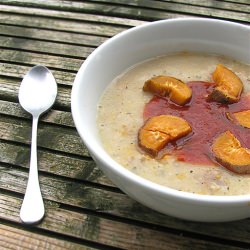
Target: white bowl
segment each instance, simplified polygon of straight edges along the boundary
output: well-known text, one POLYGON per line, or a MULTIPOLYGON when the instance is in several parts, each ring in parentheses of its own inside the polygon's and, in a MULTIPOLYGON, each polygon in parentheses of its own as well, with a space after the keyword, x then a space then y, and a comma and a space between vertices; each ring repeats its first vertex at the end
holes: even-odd
POLYGON ((250 27, 230 22, 210 19, 196 18, 181 18, 154 22, 130 29, 115 36, 104 43, 93 52, 82 65, 74 81, 72 92, 72 112, 74 121, 79 134, 94 160, 103 171, 117 186, 131 197, 143 204, 162 213, 184 219, 210 222, 231 221, 250 217, 250 195, 226 196, 218 196, 200 195, 179 191, 153 183, 134 174, 126 169, 111 158, 105 151, 100 141, 96 124, 97 106, 100 97, 108 84, 118 75, 131 66, 146 59, 160 55, 180 51, 200 51, 225 55, 250 64, 250 27))

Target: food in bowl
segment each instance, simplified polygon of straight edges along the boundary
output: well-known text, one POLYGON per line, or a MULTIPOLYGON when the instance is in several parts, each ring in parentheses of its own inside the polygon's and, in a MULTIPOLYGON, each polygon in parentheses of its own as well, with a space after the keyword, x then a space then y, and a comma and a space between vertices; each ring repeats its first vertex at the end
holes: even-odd
MULTIPOLYGON (((250 216, 250 194, 236 195, 206 195, 198 193, 179 191, 179 187, 175 189, 144 178, 136 173, 137 169, 130 170, 119 163, 119 159, 113 157, 104 147, 100 137, 99 129, 97 125, 97 107, 100 102, 100 98, 108 85, 119 75, 130 67, 148 59, 176 53, 181 51, 202 52, 226 56, 245 63, 250 64, 249 43, 250 28, 245 25, 219 20, 199 18, 177 18, 179 19, 164 20, 150 23, 136 27, 121 33, 108 40, 94 51, 86 60, 78 71, 73 85, 71 99, 72 114, 78 132, 93 159, 108 178, 118 187, 135 200, 149 207, 165 214, 188 220, 212 222, 239 220, 250 216)), ((204 68, 196 75, 193 70, 189 73, 195 76, 194 81, 208 81, 219 62, 215 60, 210 68, 204 68)), ((135 105, 131 103, 132 110, 125 115, 129 116, 136 113, 140 116, 145 104, 152 98, 152 93, 144 93, 140 88, 141 98, 145 99, 144 103, 138 104, 137 109, 133 109, 135 105)), ((125 128, 122 132, 126 134, 135 133, 144 123, 142 116, 141 121, 135 120, 129 129, 125 128)), ((231 119, 235 124, 242 114, 233 111, 226 114, 227 120, 231 119)), ((222 60, 220 63, 233 71, 244 81, 238 66, 233 67, 222 60)), ((153 76, 147 71, 147 75, 136 75, 144 81, 149 79, 153 76)), ((121 83, 117 85, 120 90, 133 92, 133 89, 126 89, 121 83)), ((120 135, 110 129, 109 140, 112 141, 114 135, 120 135)), ((216 123, 209 121, 209 133, 212 127, 216 127, 216 123)), ((112 120, 123 118, 118 114, 114 114, 112 120)), ((187 74, 187 79, 179 76, 183 83, 190 80, 187 74)), ((157 167, 153 169, 155 176, 160 175, 157 167)), ((240 96, 242 97, 245 91, 249 91, 248 83, 240 96)), ((172 77, 178 78, 172 66, 172 77)), ((138 96, 134 95, 133 102, 138 102, 138 96)), ((179 176, 180 181, 187 181, 187 179, 179 176)), ((241 187, 240 181, 236 181, 237 187, 241 187)), ((127 149, 117 143, 121 150, 127 149)), ((209 174, 206 179, 214 179, 209 174)), ((118 98, 119 104, 124 101, 118 98)), ((186 64, 192 64, 188 60, 186 64)), ((204 115, 204 119, 210 117, 204 115)), ((148 175, 148 171, 142 174, 148 175)), ((121 140, 122 144, 127 142, 121 140)), ((243 179, 248 176, 244 174, 243 179)), ((117 94, 121 94, 118 89, 117 94)), ((205 90, 201 87, 200 91, 205 90)), ((146 161, 148 156, 145 156, 146 161)))
POLYGON ((225 196, 250 194, 250 133, 249 129, 250 91, 250 82, 249 78, 250 66, 226 57, 210 54, 184 52, 156 57, 142 62, 131 67, 112 81, 105 91, 98 105, 98 116, 97 120, 100 136, 105 149, 116 161, 132 172, 155 183, 181 191, 207 195, 220 195, 225 196))

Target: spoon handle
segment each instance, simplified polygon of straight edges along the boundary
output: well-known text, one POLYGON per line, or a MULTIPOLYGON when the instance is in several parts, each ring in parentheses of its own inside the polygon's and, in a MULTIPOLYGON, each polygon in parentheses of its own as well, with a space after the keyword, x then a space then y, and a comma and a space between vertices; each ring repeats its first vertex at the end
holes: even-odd
POLYGON ((21 208, 20 213, 20 217, 23 223, 32 224, 39 222, 43 217, 45 212, 44 205, 40 189, 38 176, 37 153, 37 132, 38 122, 39 116, 33 116, 32 129, 31 153, 29 174, 28 181, 24 198, 21 208))

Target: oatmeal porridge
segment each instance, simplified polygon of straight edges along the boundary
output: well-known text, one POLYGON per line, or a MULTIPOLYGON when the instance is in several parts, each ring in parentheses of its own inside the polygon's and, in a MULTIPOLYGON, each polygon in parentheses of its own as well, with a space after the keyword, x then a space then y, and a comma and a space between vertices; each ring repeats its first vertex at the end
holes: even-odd
MULTIPOLYGON (((175 189, 193 193, 213 195, 231 195, 250 194, 250 174, 241 172, 235 173, 235 168, 225 167, 224 161, 217 161, 218 155, 227 154, 225 145, 230 141, 235 141, 233 135, 237 135, 238 142, 240 146, 240 153, 249 154, 250 142, 250 132, 245 117, 249 117, 250 103, 250 66, 221 56, 182 52, 174 55, 168 55, 154 58, 133 66, 113 80, 104 93, 99 103, 97 120, 100 136, 105 149, 116 161, 129 170, 136 174, 153 182, 175 189), (168 117, 173 116, 188 122, 190 128, 186 126, 186 132, 181 134, 182 138, 169 143, 157 156, 142 149, 138 142, 138 133, 142 127, 150 118, 163 115, 168 117), (224 65, 238 76, 243 84, 243 89, 239 100, 226 103, 218 103, 221 93, 212 94, 214 86, 212 75, 218 65, 224 65), (163 97, 149 91, 143 91, 145 82, 157 76, 170 76, 186 84, 192 91, 192 97, 188 94, 184 102, 175 103, 182 99, 171 100, 171 96, 163 97), (245 126, 240 126, 234 120, 240 116, 245 126), (207 101, 211 95, 214 99, 207 101)), ((230 158, 243 158, 239 154, 230 158)))

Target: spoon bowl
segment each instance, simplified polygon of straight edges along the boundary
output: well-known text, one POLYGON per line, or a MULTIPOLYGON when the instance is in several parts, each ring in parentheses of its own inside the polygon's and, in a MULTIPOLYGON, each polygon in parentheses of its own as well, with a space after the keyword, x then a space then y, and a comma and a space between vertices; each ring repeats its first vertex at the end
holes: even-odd
POLYGON ((57 92, 57 85, 55 79, 50 71, 44 66, 39 65, 34 67, 26 74, 21 83, 19 91, 19 101, 21 105, 25 110, 31 114, 33 118, 32 127, 31 153, 29 174, 27 186, 23 202, 21 208, 20 213, 20 217, 23 222, 29 224, 33 224, 39 222, 43 217, 45 212, 44 205, 40 189, 38 177, 37 154, 37 132, 38 120, 41 114, 47 111, 53 104, 56 98, 57 92))
POLYGON ((44 66, 39 65, 32 68, 24 77, 19 90, 19 101, 21 105, 25 110, 33 115, 40 115, 48 110, 53 104, 55 100, 57 92, 57 85, 55 79, 50 71, 44 66))

